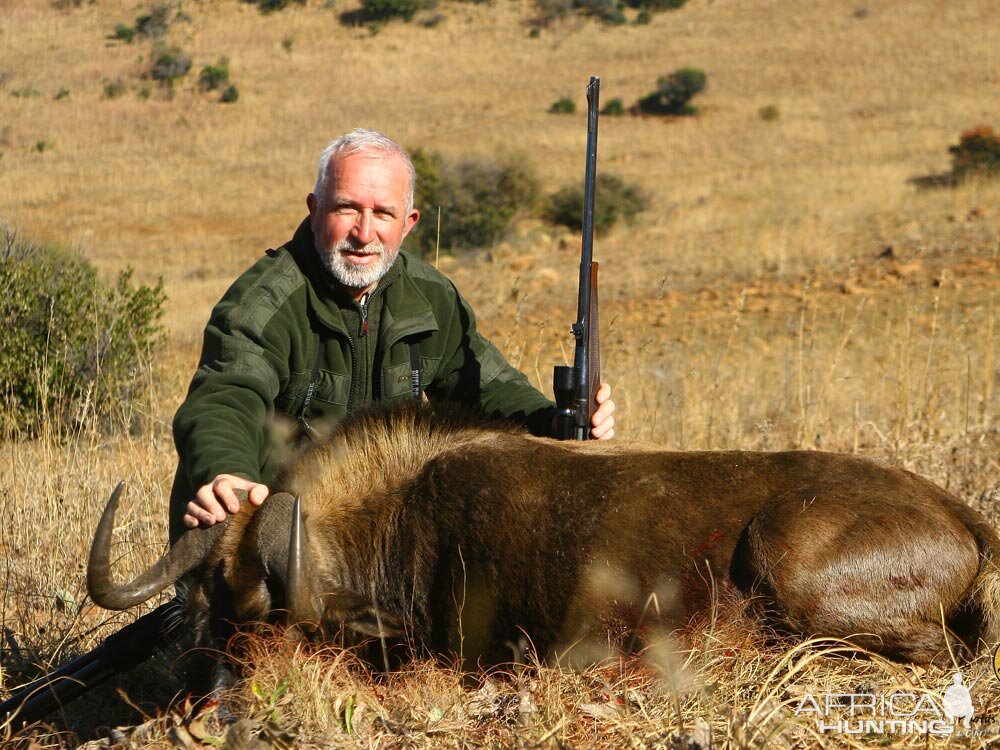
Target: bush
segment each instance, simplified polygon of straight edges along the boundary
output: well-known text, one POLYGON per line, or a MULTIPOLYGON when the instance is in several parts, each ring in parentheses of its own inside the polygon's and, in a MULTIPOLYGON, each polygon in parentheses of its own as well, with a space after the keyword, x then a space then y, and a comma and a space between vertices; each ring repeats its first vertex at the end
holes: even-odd
POLYGON ((125 84, 121 79, 117 79, 114 81, 106 81, 104 85, 104 97, 108 99, 114 99, 119 97, 125 93, 127 89, 125 84))
POLYGON ((957 181, 975 177, 1000 177, 1000 138, 990 126, 978 126, 961 134, 960 142, 948 148, 952 156, 952 174, 957 181))
POLYGON ((653 12, 678 9, 682 7, 686 2, 686 0, 626 0, 626 4, 630 7, 653 12))
POLYGON ((191 58, 178 48, 161 49, 153 63, 150 74, 153 79, 168 87, 172 87, 175 81, 187 75, 192 65, 191 58))
POLYGON ((200 90, 205 91, 217 90, 229 81, 229 77, 228 58, 222 56, 216 65, 208 65, 202 68, 199 74, 198 85, 200 90))
POLYGON ((758 111, 758 115, 760 119, 766 122, 770 122, 777 121, 780 117, 780 110, 775 104, 770 104, 761 107, 758 111))
POLYGON ((565 16, 571 13, 593 17, 608 23, 619 24, 624 22, 621 0, 539 0, 536 5, 541 13, 540 20, 547 23, 555 18, 565 16))
POLYGON ((573 13, 596 18, 605 23, 617 25, 627 22, 624 10, 627 7, 641 11, 636 18, 636 23, 648 23, 650 14, 657 11, 678 8, 684 5, 687 0, 536 0, 535 4, 538 14, 534 22, 541 25, 547 25, 557 18, 564 17, 573 13))
POLYGON ((231 84, 221 94, 219 101, 223 103, 234 103, 238 101, 239 93, 237 86, 235 84, 231 84))
POLYGON ((573 114, 575 111, 575 105, 572 99, 565 97, 561 97, 552 104, 547 112, 554 114, 573 114))
POLYGON ((423 213, 423 218, 410 237, 416 251, 426 255, 434 253, 438 239, 437 214, 441 210, 440 248, 447 252, 491 246, 504 237, 517 214, 532 210, 539 199, 539 185, 536 176, 523 158, 513 158, 501 163, 479 158, 469 158, 456 162, 446 162, 437 154, 417 149, 411 153, 417 173, 415 204, 423 213))
POLYGON ((407 21, 411 20, 414 14, 425 5, 421 0, 362 0, 362 9, 365 15, 365 20, 372 21, 388 20, 397 18, 407 21))
POLYGON ((625 108, 621 98, 615 98, 606 102, 605 106, 600 111, 600 115, 615 116, 620 116, 625 114, 625 108))
POLYGON ((111 37, 112 39, 117 40, 124 41, 128 43, 132 42, 137 34, 136 28, 125 24, 117 24, 111 37))
POLYGON ((268 13, 283 10, 293 3, 304 5, 307 0, 245 0, 251 4, 256 4, 262 13, 268 13))
MULTIPOLYGON (((597 176, 594 216, 594 230, 596 234, 605 234, 621 219, 631 224, 636 215, 647 208, 648 203, 645 197, 637 187, 627 185, 624 181, 613 175, 601 174, 597 176)), ((584 188, 583 184, 575 184, 561 189, 549 197, 545 212, 546 219, 553 223, 565 226, 574 231, 581 231, 583 226, 584 188)))
POLYGON ((151 8, 149 13, 141 16, 136 19, 135 33, 151 39, 159 39, 166 35, 170 24, 170 17, 171 9, 169 4, 165 3, 160 3, 155 5, 151 8))
MULTIPOLYGON (((438 0, 362 0, 360 8, 341 13, 339 17, 342 24, 349 26, 367 26, 371 33, 375 34, 384 23, 397 19, 405 21, 410 21, 418 11, 435 8, 438 0)), ((431 17, 426 20, 425 26, 433 26, 440 21, 440 17, 431 17)))
POLYGON ((694 96, 704 90, 707 80, 706 74, 698 68, 685 67, 659 79, 656 91, 639 100, 637 107, 642 114, 663 115, 692 115, 697 113, 697 108, 687 104, 694 96))
POLYGON ((112 286, 101 283, 93 266, 80 255, 39 245, 21 238, 8 228, 0 228, 0 314, 5 325, 0 330, 0 397, 4 402, 3 418, 5 435, 17 430, 36 435, 44 426, 57 430, 126 424, 144 390, 144 381, 138 376, 148 371, 163 335, 159 323, 165 298, 161 283, 155 287, 131 285, 131 270, 123 271, 112 286))

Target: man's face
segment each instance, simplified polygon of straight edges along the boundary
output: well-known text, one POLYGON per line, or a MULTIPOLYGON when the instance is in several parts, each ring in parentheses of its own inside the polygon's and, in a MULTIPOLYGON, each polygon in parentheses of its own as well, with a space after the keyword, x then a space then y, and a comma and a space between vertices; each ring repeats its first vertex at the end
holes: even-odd
POLYGON ((405 163, 399 156, 375 152, 361 152, 331 160, 324 207, 319 205, 315 195, 310 194, 307 199, 316 248, 324 264, 338 282, 358 298, 375 286, 395 260, 402 241, 418 220, 419 212, 415 210, 406 211, 406 197, 409 185, 409 175, 405 163))

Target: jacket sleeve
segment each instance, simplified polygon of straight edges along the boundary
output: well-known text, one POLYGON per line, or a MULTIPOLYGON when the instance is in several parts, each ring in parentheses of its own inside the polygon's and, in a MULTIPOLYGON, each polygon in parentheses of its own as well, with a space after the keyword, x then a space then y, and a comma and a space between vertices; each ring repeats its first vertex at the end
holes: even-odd
POLYGON ((236 474, 255 481, 261 481, 261 471, 269 451, 266 426, 274 414, 274 405, 281 383, 287 379, 289 344, 279 333, 256 323, 251 304, 242 305, 229 298, 234 295, 233 290, 215 307, 205 333, 201 359, 185 400, 175 415, 173 426, 174 438, 181 468, 194 488, 202 486, 220 473, 236 474))
POLYGON ((530 384, 526 376, 507 361, 494 344, 477 332, 474 312, 452 284, 454 298, 446 320, 439 320, 442 334, 447 337, 444 357, 436 378, 428 389, 428 395, 433 398, 442 396, 476 405, 487 415, 499 416, 522 423, 535 435, 551 436, 551 425, 556 405, 530 384))

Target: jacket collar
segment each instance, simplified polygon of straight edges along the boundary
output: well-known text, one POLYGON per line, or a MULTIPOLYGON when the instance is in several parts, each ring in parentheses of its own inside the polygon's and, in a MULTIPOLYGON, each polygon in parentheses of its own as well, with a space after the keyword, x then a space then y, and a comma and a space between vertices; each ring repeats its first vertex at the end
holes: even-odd
MULTIPOLYGON (((410 256, 401 250, 395 261, 378 285, 378 293, 385 296, 380 338, 389 346, 400 338, 416 333, 437 331, 438 325, 430 302, 404 270, 411 261, 410 256)), ((346 336, 348 331, 341 311, 356 304, 352 297, 335 283, 320 260, 317 252, 308 216, 299 226, 292 239, 285 247, 290 252, 306 281, 310 306, 321 323, 332 330, 346 336)))

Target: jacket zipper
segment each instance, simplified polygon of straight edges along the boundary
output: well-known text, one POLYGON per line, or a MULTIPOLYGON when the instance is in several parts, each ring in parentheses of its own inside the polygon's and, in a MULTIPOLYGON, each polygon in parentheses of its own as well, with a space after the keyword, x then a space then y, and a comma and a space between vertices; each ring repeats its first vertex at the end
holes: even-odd
POLYGON ((355 396, 358 367, 356 346, 353 338, 348 332, 347 337, 351 353, 352 365, 352 374, 349 391, 349 395, 345 415, 350 415, 352 412, 352 407, 355 396))
POLYGON ((359 301, 361 316, 360 337, 366 337, 368 330, 368 304, 370 297, 370 293, 366 292, 359 301))
MULTIPOLYGON (((348 331, 348 340, 351 351, 352 365, 352 374, 347 407, 347 414, 351 414, 356 392, 356 386, 359 373, 357 349, 354 339, 348 331)), ((368 330, 368 304, 373 293, 367 292, 359 299, 359 304, 361 315, 361 321, 359 337, 366 337, 368 330)))

